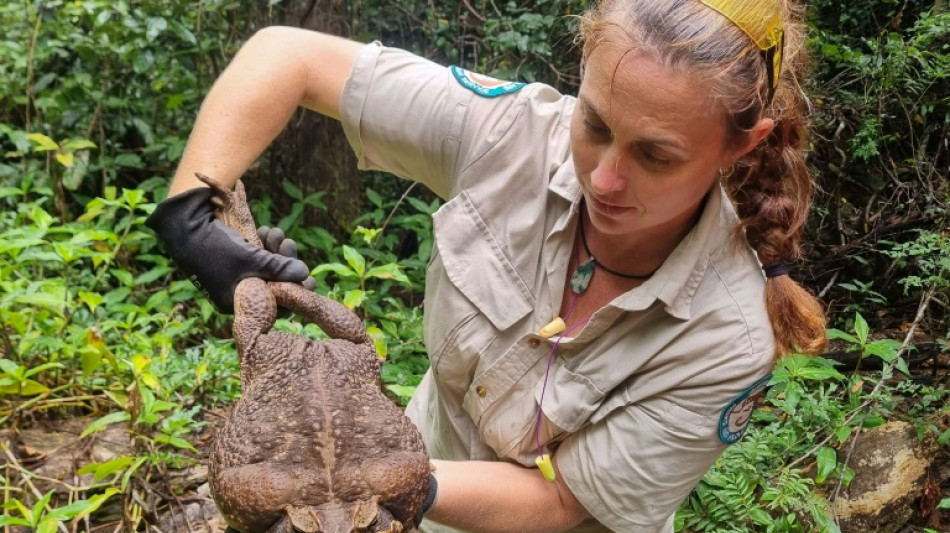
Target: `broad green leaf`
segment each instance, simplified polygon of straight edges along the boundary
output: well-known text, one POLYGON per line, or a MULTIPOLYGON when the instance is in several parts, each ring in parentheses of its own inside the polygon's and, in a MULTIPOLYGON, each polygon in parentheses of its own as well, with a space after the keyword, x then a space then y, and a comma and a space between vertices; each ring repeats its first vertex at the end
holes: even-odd
POLYGON ((59 508, 53 510, 48 516, 57 520, 64 521, 85 517, 96 510, 109 498, 113 495, 120 492, 114 488, 108 488, 104 493, 96 495, 86 500, 80 500, 66 506, 59 508))
POLYGON ((819 381, 829 379, 831 378, 841 380, 846 378, 842 374, 832 368, 823 368, 811 366, 800 369, 797 375, 802 378, 806 379, 819 381))
POLYGON ((362 305, 366 300, 366 292, 356 289, 345 292, 343 300, 343 304, 350 309, 354 309, 362 305))
POLYGON ((937 506, 937 509, 946 510, 950 509, 950 498, 945 498, 941 500, 937 506))
POLYGON ((103 357, 101 351, 89 346, 80 347, 81 361, 81 366, 82 374, 87 377, 91 376, 101 365, 103 357))
POLYGON ((343 278, 357 278, 359 277, 357 273, 348 267, 339 263, 329 263, 325 264, 322 264, 318 266, 311 271, 312 276, 316 277, 325 272, 332 272, 343 278))
POLYGON ((853 344, 860 344, 860 341, 856 337, 841 330, 834 328, 827 328, 827 336, 829 340, 844 340, 853 344))
POLYGON ((857 337, 859 341, 862 345, 866 343, 868 337, 869 331, 868 325, 866 321, 860 313, 856 313, 855 318, 855 332, 857 337))
POLYGON ((96 308, 104 301, 104 297, 100 294, 86 291, 79 291, 78 294, 79 299, 89 307, 90 311, 95 312, 96 308))
POLYGON ((415 391, 417 387, 413 386, 391 384, 393 385, 387 385, 386 388, 401 398, 411 398, 415 391))
POLYGON ((817 468, 816 483, 822 483, 833 473, 837 466, 837 452, 832 448, 824 445, 817 453, 817 468))
POLYGON ((0 358, 0 370, 7 374, 19 376, 23 376, 25 373, 25 367, 18 365, 13 361, 5 358, 0 358))
POLYGON ((12 299, 13 302, 26 305, 40 307, 50 310, 62 316, 65 303, 61 295, 43 292, 41 293, 35 293, 15 295, 12 299))
POLYGON ((92 463, 84 466, 77 471, 78 475, 83 475, 93 473, 94 480, 97 481, 111 474, 128 466, 133 460, 133 456, 123 456, 101 463, 92 463))
POLYGON ((849 426, 840 426, 835 430, 835 434, 837 439, 839 443, 843 442, 849 438, 852 432, 852 428, 849 426))
POLYGON ((32 526, 30 521, 22 518, 14 517, 6 515, 2 515, 0 518, 0 526, 5 526, 9 525, 14 526, 24 526, 28 527, 32 526))
POLYGON ((65 152, 57 151, 55 157, 58 162, 64 167, 68 169, 74 167, 74 157, 73 153, 69 152, 65 152))
POLYGON ((885 423, 885 419, 878 415, 872 414, 868 415, 864 421, 863 426, 865 428, 872 428, 880 426, 885 423))
POLYGON ((793 414, 797 407, 802 395, 802 390, 800 385, 795 382, 788 382, 786 386, 785 395, 785 404, 783 407, 784 411, 789 414, 793 414))
POLYGON ((938 437, 938 443, 942 446, 950 446, 950 428, 946 429, 938 437))
POLYGON ((45 363, 34 367, 32 367, 25 372, 24 371, 23 377, 30 377, 49 369, 56 368, 62 369, 66 367, 60 363, 45 363))
POLYGON ((379 358, 385 359, 388 354, 388 349, 386 341, 386 337, 382 330, 377 327, 370 326, 366 328, 367 333, 373 341, 376 352, 379 358))
POLYGON ((347 245, 342 245, 344 257, 349 265, 356 273, 358 277, 362 279, 365 273, 365 258, 355 249, 347 245))
POLYGON ((366 278, 393 279, 409 285, 411 285, 410 281, 401 269, 400 265, 394 263, 387 264, 371 268, 366 274, 366 278))
POLYGON ((122 189, 122 197, 125 202, 130 206, 130 208, 134 209, 145 201, 145 195, 144 191, 137 189, 122 189))
POLYGON ((81 434, 79 438, 81 439, 93 433, 101 430, 107 426, 116 423, 128 421, 132 418, 129 413, 125 411, 117 411, 104 416, 91 423, 81 434))
POLYGON ((287 180, 283 180, 281 184, 284 191, 286 193, 292 198, 299 201, 303 199, 303 193, 296 185, 291 182, 287 180))
POLYGON ((35 533, 56 533, 59 525, 60 521, 50 518, 44 518, 36 527, 35 533))
POLYGON ((16 384, 0 387, 0 395, 8 395, 33 396, 47 392, 51 389, 34 380, 30 379, 25 379, 16 384))
POLYGON ((86 149, 96 149, 97 145, 91 141, 87 139, 75 139, 67 141, 64 145, 64 149, 70 151, 76 151, 86 149))
POLYGON ((170 436, 166 435, 159 435, 155 437, 155 442, 165 443, 181 449, 186 449, 192 451, 197 451, 189 442, 179 437, 170 436))
POLYGON ((115 157, 114 163, 118 166, 133 168, 140 168, 144 167, 144 163, 138 155, 133 153, 122 153, 115 157))
POLYGON ((34 143, 33 151, 37 152, 44 151, 59 150, 59 145, 49 137, 41 133, 31 133, 27 135, 28 139, 34 143))
POLYGON ((133 284, 137 286, 146 285, 166 276, 173 271, 173 267, 166 265, 158 266, 145 272, 139 276, 135 278, 133 284))

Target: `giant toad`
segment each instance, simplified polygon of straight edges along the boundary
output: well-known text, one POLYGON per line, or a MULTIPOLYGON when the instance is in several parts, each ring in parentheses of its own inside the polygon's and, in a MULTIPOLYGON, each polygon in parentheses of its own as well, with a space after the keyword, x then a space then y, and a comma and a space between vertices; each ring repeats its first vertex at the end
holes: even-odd
MULTIPOLYGON (((256 277, 241 280, 235 291, 233 334, 240 357, 243 394, 212 445, 209 470, 212 496, 231 530, 246 533, 395 533, 415 531, 414 517, 420 509, 429 485, 429 462, 418 430, 381 391, 379 359, 360 319, 341 304, 318 295, 294 283, 267 283, 256 277), (291 310, 306 321, 317 324, 332 339, 318 342, 287 332, 269 331, 275 320, 278 306, 291 310)), ((240 182, 233 193, 208 178, 200 177, 216 191, 217 217, 254 245, 261 246, 240 182)))

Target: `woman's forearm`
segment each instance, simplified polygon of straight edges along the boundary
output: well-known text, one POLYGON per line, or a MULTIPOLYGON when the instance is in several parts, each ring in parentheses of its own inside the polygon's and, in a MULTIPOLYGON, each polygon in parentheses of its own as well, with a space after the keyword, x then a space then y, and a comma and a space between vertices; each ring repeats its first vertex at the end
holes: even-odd
POLYGON ((195 171, 207 174, 226 186, 231 186, 259 156, 285 126, 297 108, 303 106, 333 117, 339 116, 339 99, 355 58, 362 48, 362 44, 337 37, 301 29, 282 27, 272 27, 259 31, 242 48, 216 82, 203 103, 168 195, 202 185, 194 177, 195 171))
POLYGON ((547 533, 564 530, 575 526, 587 518, 588 514, 559 478, 554 482, 545 480, 538 469, 501 462, 467 461, 462 462, 444 461, 433 461, 439 488, 438 497, 434 506, 427 515, 428 519, 466 531, 490 533, 547 533))

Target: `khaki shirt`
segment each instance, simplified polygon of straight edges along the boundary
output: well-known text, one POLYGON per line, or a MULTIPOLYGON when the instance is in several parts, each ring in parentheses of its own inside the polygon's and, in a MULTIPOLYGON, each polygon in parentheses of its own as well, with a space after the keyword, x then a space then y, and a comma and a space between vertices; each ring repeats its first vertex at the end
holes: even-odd
MULTIPOLYGON (((574 337, 561 340, 544 386, 548 356, 555 338, 543 339, 538 333, 560 310, 581 196, 569 148, 569 123, 576 100, 540 83, 516 87, 435 64, 408 53, 375 45, 366 46, 356 63, 341 100, 342 123, 362 169, 380 169, 423 183, 447 201, 434 216, 435 244, 426 279, 425 339, 431 366, 406 411, 419 428, 431 457, 452 460, 507 460, 534 468, 537 451, 535 434, 539 401, 544 393, 540 440, 546 451, 557 449, 558 473, 595 519, 573 531, 672 532, 672 514, 726 447, 720 436, 721 416, 731 403, 772 370, 774 342, 764 303, 764 277, 754 252, 733 238, 738 217, 718 186, 709 196, 697 225, 649 280, 598 310, 574 337)), ((454 531, 427 521, 424 531, 454 531)))

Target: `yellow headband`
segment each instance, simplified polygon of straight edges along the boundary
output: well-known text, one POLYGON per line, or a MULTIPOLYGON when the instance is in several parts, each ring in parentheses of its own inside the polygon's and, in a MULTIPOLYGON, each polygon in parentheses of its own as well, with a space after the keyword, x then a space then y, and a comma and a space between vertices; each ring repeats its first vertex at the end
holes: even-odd
POLYGON ((764 54, 770 77, 770 95, 774 92, 780 78, 784 43, 784 32, 780 15, 782 8, 782 0, 699 0, 704 4, 726 17, 751 38, 756 45, 764 54))

